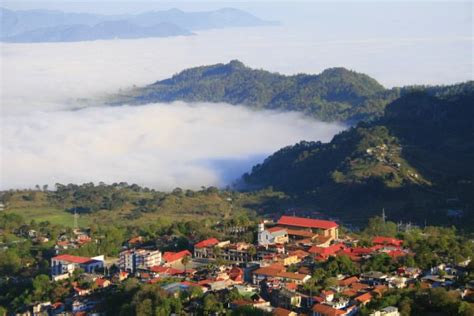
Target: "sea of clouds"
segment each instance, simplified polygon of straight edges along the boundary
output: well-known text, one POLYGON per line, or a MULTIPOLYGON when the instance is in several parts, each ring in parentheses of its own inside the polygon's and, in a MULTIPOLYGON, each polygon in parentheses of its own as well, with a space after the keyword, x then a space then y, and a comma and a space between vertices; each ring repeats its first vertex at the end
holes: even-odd
POLYGON ((345 66, 374 76, 388 86, 416 82, 421 83, 454 82, 469 77, 465 53, 473 39, 455 38, 381 40, 359 39, 346 40, 314 39, 310 32, 297 32, 284 27, 262 27, 201 32, 197 36, 153 39, 100 41, 72 43, 18 44, 0 44, 1 61, 0 176, 0 189, 32 187, 37 184, 127 181, 167 191, 175 187, 198 188, 203 185, 226 185, 279 148, 303 140, 329 141, 332 136, 345 128, 341 123, 328 124, 305 118, 298 113, 254 112, 244 107, 221 104, 189 104, 181 102, 140 106, 106 107, 101 101, 122 89, 148 84, 168 77, 186 68, 238 59, 251 66, 289 74, 301 72, 317 73, 330 66, 345 66), (415 52, 426 53, 419 67, 413 66, 420 61, 415 52), (449 56, 452 63, 439 63, 449 56))

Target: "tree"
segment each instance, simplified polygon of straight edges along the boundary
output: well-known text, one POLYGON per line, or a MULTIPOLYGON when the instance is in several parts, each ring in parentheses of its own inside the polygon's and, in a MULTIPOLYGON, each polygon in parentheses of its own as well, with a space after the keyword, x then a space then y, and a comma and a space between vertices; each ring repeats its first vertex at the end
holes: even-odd
POLYGON ((148 298, 144 300, 137 303, 135 310, 136 310, 136 315, 139 316, 148 316, 153 315, 153 303, 151 299, 148 298))
POLYGON ((184 267, 184 271, 186 272, 186 269, 187 265, 190 261, 189 255, 188 257, 187 255, 185 256, 181 259, 181 262, 184 267))
POLYGON ((6 276, 15 274, 20 270, 21 266, 21 260, 19 256, 15 250, 9 249, 0 254, 0 275, 6 275, 6 276))
POLYGON ((50 281, 48 276, 43 274, 36 276, 33 281, 33 299, 37 301, 41 301, 49 297, 49 293, 51 289, 50 281))

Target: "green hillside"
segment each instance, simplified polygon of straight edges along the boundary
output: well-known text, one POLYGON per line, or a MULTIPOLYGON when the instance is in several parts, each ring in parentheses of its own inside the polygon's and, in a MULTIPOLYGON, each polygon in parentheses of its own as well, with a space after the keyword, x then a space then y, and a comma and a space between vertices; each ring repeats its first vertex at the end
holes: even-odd
POLYGON ((258 69, 251 69, 239 61, 234 60, 226 64, 220 64, 198 67, 185 70, 168 79, 157 82, 143 88, 139 88, 114 100, 114 104, 127 103, 140 104, 154 102, 170 102, 178 100, 193 102, 224 102, 236 105, 244 105, 257 109, 274 109, 288 111, 299 111, 318 119, 326 121, 357 121, 371 119, 382 114, 385 105, 399 95, 399 89, 387 90, 375 80, 366 75, 342 68, 334 68, 328 69, 317 75, 300 74, 291 76, 287 76, 258 69))
POLYGON ((388 105, 384 116, 371 123, 360 123, 356 126, 335 136, 331 143, 304 142, 284 148, 269 157, 261 164, 254 167, 250 173, 243 176, 243 184, 248 188, 272 187, 311 202, 323 209, 340 212, 342 216, 356 213, 366 215, 379 211, 385 207, 396 217, 417 220, 421 220, 436 211, 441 211, 453 207, 472 211, 474 186, 474 109, 474 86, 472 82, 466 84, 440 88, 436 90, 425 89, 407 94, 388 105), (450 206, 448 202, 454 200, 456 205, 450 206))

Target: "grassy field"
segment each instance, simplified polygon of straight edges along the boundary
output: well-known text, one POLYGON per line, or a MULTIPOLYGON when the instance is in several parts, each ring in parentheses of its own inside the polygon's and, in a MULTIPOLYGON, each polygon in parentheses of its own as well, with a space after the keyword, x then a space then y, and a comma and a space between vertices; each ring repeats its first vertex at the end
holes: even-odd
MULTIPOLYGON (((67 212, 63 210, 50 207, 42 207, 34 208, 29 207, 25 208, 15 208, 9 209, 4 212, 8 213, 12 213, 20 215, 28 222, 34 220, 37 222, 48 221, 52 223, 65 226, 72 227, 74 226, 74 219, 73 214, 67 212)), ((78 224, 80 227, 84 227, 88 226, 90 222, 90 218, 84 216, 80 216, 78 220, 78 224)))

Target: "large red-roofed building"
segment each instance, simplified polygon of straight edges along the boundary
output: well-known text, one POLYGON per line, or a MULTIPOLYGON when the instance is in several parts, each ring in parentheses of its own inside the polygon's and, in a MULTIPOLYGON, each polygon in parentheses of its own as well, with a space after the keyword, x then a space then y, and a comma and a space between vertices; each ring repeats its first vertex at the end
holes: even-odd
POLYGON ((338 239, 338 229, 339 225, 335 222, 331 221, 291 216, 281 216, 278 222, 278 226, 284 227, 288 229, 303 230, 309 230, 317 233, 323 236, 329 236, 333 239, 338 239))
POLYGON ((93 257, 93 258, 77 256, 67 254, 63 254, 53 257, 51 260, 51 274, 53 279, 66 278, 70 276, 76 269, 81 268, 86 272, 91 273, 104 266, 104 260, 103 256, 93 257))

